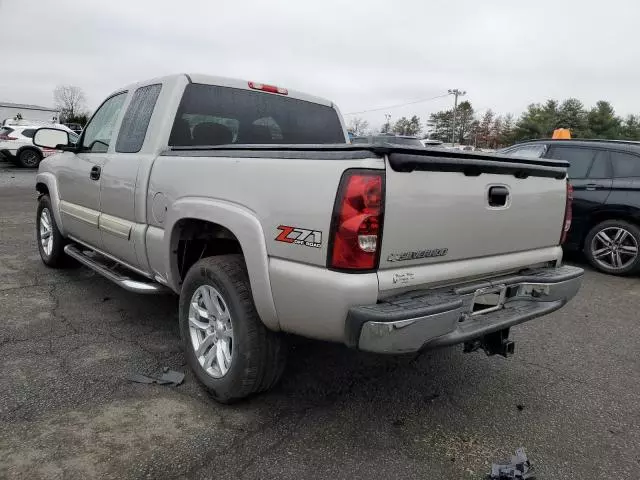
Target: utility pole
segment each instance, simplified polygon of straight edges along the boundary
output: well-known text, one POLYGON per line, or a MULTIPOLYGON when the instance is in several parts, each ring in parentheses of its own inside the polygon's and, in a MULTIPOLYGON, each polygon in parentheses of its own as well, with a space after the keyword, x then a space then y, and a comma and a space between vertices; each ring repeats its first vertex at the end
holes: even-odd
POLYGON ((454 95, 455 100, 454 101, 453 119, 452 126, 452 147, 455 146, 455 139, 456 115, 458 100, 458 96, 462 96, 466 95, 466 91, 461 91, 457 89, 449 89, 447 93, 454 95))

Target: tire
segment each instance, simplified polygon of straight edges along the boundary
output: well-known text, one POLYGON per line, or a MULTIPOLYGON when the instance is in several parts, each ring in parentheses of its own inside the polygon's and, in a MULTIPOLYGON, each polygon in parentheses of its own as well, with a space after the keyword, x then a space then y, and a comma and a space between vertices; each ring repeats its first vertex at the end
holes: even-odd
POLYGON ((50 197, 46 194, 39 197, 38 202, 36 222, 36 231, 38 247, 42 261, 46 265, 53 268, 60 268, 69 265, 70 258, 64 252, 64 247, 67 242, 58 229, 53 212, 50 197))
POLYGON ((211 393, 216 400, 222 403, 231 403, 255 393, 270 389, 280 380, 286 363, 286 346, 283 336, 266 328, 257 314, 253 300, 243 257, 235 254, 204 258, 193 265, 186 275, 181 292, 179 318, 181 336, 187 361, 199 380, 211 393), (204 313, 214 312, 214 315, 200 316, 204 308, 204 313), (201 355, 196 354, 196 346, 201 346, 201 355), (223 359, 218 357, 218 351, 222 352, 223 359), (211 300, 207 304, 207 294, 211 300))
POLYGON ((585 239, 584 248, 584 254, 593 267, 605 273, 616 275, 628 275, 640 271, 640 229, 634 224, 621 220, 607 220, 598 224, 591 229, 585 239))
POLYGON ((39 164, 43 157, 41 152, 35 149, 31 148, 26 148, 21 150, 17 155, 18 164, 24 168, 37 168, 39 164))

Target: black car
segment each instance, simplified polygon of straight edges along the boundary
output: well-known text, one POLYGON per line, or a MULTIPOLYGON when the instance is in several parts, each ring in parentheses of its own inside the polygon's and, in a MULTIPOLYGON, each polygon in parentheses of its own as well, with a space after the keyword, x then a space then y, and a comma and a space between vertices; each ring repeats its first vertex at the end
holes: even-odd
POLYGON ((607 273, 619 275, 637 273, 640 269, 639 245, 640 241, 640 142, 604 140, 538 140, 521 143, 505 149, 500 153, 527 157, 561 159, 571 162, 568 175, 574 191, 573 218, 565 248, 583 251, 590 263, 596 268, 607 273))

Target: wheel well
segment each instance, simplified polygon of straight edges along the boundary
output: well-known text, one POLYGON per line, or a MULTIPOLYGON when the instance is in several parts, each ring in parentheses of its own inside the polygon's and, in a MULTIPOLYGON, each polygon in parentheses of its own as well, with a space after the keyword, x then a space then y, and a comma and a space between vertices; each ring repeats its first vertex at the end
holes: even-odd
POLYGON ((628 212, 618 211, 604 211, 593 214, 589 218, 589 220, 585 226, 580 244, 580 249, 584 248, 586 237, 593 227, 602 222, 609 220, 621 220, 632 224, 640 228, 640 223, 637 218, 628 212))
POLYGON ((36 185, 36 190, 39 194, 43 195, 45 194, 49 194, 49 191, 47 185, 41 182, 38 182, 36 185))
POLYGON ((229 229, 216 223, 195 219, 184 219, 177 222, 172 237, 172 260, 178 269, 180 281, 182 281, 192 265, 202 258, 226 254, 242 254, 241 245, 237 238, 229 229))

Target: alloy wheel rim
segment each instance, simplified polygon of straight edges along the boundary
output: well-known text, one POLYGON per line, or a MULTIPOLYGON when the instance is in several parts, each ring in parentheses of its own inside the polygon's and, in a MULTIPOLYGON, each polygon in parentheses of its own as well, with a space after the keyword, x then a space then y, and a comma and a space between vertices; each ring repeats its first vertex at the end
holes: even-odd
POLYGON ((626 268, 635 261, 638 254, 638 243, 635 237, 627 230, 621 227, 608 227, 599 231, 592 240, 591 245, 591 253, 596 263, 607 269, 620 270, 626 268))
POLYGON ((51 255, 53 245, 52 224, 50 212, 47 208, 43 208, 40 215, 39 229, 40 237, 40 241, 42 249, 47 256, 51 255))
POLYGON ((197 360, 206 373, 215 378, 222 378, 230 369, 233 357, 233 327, 229 309, 224 299, 217 289, 209 285, 202 285, 196 289, 191 299, 188 316, 190 337, 197 360))

